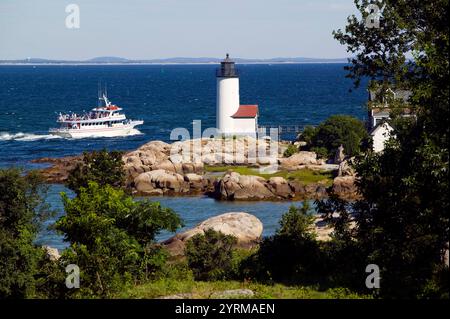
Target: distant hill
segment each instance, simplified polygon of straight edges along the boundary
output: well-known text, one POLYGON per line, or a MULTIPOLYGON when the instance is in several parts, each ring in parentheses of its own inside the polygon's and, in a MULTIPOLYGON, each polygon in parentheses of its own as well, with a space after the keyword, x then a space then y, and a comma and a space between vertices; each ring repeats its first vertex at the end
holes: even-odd
POLYGON ((125 59, 127 58, 115 57, 96 57, 86 61, 86 62, 97 63, 127 63, 131 60, 125 59))
MULTIPOLYGON (((194 64, 217 63, 223 60, 223 58, 201 57, 196 58, 188 57, 179 57, 143 60, 134 60, 118 57, 110 57, 107 56, 103 57, 96 57, 91 59, 78 61, 76 60, 55 60, 39 58, 30 58, 18 60, 0 60, 0 64, 30 64, 34 65, 39 64, 194 64)), ((326 59, 316 58, 294 57, 290 58, 282 57, 275 57, 277 58, 263 59, 241 58, 234 58, 234 61, 241 64, 250 63, 263 63, 267 64, 274 63, 346 63, 348 58, 326 59)))

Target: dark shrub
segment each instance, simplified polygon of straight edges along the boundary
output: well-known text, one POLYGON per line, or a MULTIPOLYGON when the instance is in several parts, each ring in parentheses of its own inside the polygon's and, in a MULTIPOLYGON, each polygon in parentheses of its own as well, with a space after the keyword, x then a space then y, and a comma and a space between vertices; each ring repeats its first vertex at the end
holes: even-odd
POLYGON ((261 245, 258 256, 252 257, 262 265, 263 277, 268 275, 270 279, 280 281, 304 281, 304 279, 311 279, 315 273, 319 270, 319 266, 321 257, 320 248, 317 242, 313 231, 315 218, 310 214, 307 202, 300 208, 293 206, 283 215, 280 221, 280 226, 275 235, 264 239, 261 245))
POLYGON ((46 188, 38 174, 32 172, 25 176, 21 170, 15 169, 0 169, 0 299, 7 298, 26 298, 35 297, 37 282, 36 277, 39 272, 39 263, 43 256, 43 250, 33 244, 42 222, 48 214, 44 212, 48 209, 44 203, 44 197, 46 193, 46 188))
POLYGON ((235 237, 218 232, 211 229, 207 229, 204 234, 197 234, 188 241, 186 248, 186 255, 189 267, 192 269, 195 279, 200 280, 220 280, 225 279, 230 276, 233 268, 233 247, 237 241, 235 237))
POLYGON ((298 147, 292 144, 289 144, 288 148, 284 151, 283 156, 285 157, 289 157, 293 155, 299 151, 298 147))
POLYGON ((316 127, 306 127, 300 136, 300 139, 304 140, 307 144, 306 149, 317 152, 321 157, 328 158, 332 158, 340 145, 343 145, 345 154, 349 156, 354 156, 360 153, 362 144, 367 140, 368 134, 364 125, 363 122, 351 116, 345 115, 333 115, 316 127))
POLYGON ((125 173, 123 169, 122 152, 114 151, 109 152, 105 149, 100 151, 86 152, 83 153, 83 161, 76 166, 70 173, 67 182, 67 187, 74 191, 78 194, 81 187, 87 187, 90 181, 95 182, 101 186, 108 185, 115 187, 122 187, 125 183, 125 173))
POLYGON ((56 225, 57 229, 63 233, 66 241, 71 242, 71 247, 64 252, 61 259, 63 263, 72 263, 78 265, 80 269, 80 279, 83 283, 78 293, 82 296, 86 297, 95 296, 108 297, 125 285, 144 281, 152 278, 164 267, 166 260, 166 251, 154 241, 154 237, 162 230, 174 231, 182 225, 181 219, 170 209, 161 207, 159 203, 144 201, 136 202, 122 190, 113 188, 109 185, 101 186, 94 182, 89 182, 87 188, 81 187, 78 196, 71 200, 63 193, 63 199, 66 215, 60 218, 56 225))

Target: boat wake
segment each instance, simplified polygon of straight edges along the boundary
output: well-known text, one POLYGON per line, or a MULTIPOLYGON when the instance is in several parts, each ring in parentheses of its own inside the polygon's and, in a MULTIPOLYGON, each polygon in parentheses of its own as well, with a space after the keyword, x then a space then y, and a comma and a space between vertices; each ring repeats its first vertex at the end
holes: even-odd
POLYGON ((126 136, 142 135, 145 134, 141 132, 137 129, 132 129, 126 136))
POLYGON ((41 135, 40 134, 24 133, 20 132, 18 133, 0 132, 0 141, 32 141, 43 140, 56 139, 60 139, 61 137, 49 134, 41 135))
POLYGON ((81 139, 94 139, 121 138, 131 136, 139 135, 143 135, 144 133, 141 132, 137 129, 131 129, 128 133, 124 133, 119 135, 111 136, 99 136, 94 133, 94 134, 89 136, 85 136, 77 137, 79 136, 71 137, 66 137, 66 139, 78 140, 81 139))
MULTIPOLYGON (((103 137, 89 136, 85 137, 69 138, 65 138, 60 136, 49 134, 39 134, 27 133, 17 132, 19 133, 0 132, 0 141, 18 141, 29 142, 41 140, 63 139, 80 139, 99 138, 103 137)), ((133 129, 126 134, 120 135, 116 137, 122 137, 140 135, 144 134, 137 129, 133 129)))

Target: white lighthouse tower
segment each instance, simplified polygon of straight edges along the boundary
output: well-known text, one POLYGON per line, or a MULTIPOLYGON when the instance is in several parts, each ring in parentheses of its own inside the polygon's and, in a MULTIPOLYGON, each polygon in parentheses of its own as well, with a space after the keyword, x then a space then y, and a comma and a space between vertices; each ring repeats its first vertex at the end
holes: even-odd
POLYGON ((240 105, 239 88, 239 76, 235 66, 235 62, 230 59, 228 53, 216 73, 217 81, 216 117, 216 126, 219 132, 220 133, 226 135, 256 135, 257 127, 258 105, 240 105))

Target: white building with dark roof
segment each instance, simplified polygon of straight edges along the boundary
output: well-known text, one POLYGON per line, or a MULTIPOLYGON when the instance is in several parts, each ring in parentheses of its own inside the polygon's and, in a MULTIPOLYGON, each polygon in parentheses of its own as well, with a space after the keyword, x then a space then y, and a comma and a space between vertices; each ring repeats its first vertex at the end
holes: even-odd
POLYGON ((370 132, 371 137, 373 142, 373 151, 377 153, 383 151, 385 147, 386 142, 392 135, 393 128, 390 126, 388 122, 383 122, 378 125, 373 129, 370 132))
MULTIPOLYGON (((369 90, 369 110, 367 126, 373 142, 373 148, 374 152, 379 152, 383 151, 387 140, 392 137, 393 127, 389 124, 390 114, 392 108, 389 104, 390 101, 399 100, 404 103, 407 104, 412 94, 412 92, 408 90, 402 90, 398 89, 394 90, 389 88, 383 92, 380 90, 369 90)), ((410 108, 402 107, 401 110, 403 116, 410 116, 411 114, 410 108)))
POLYGON ((235 66, 235 62, 230 59, 228 53, 226 57, 221 63, 221 65, 216 74, 217 80, 216 116, 216 126, 220 134, 229 135, 245 135, 256 136, 258 125, 258 105, 240 105, 239 84, 239 75, 235 66))

